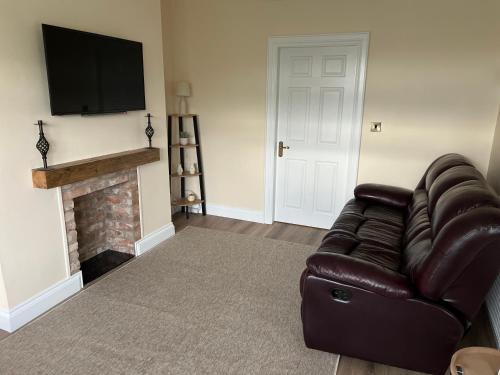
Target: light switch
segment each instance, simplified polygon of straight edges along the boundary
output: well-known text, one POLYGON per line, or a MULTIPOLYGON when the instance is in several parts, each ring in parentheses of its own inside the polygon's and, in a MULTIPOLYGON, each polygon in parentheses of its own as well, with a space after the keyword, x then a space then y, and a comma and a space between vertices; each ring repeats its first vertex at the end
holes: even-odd
POLYGON ((382 130, 382 123, 380 122, 372 122, 371 125, 371 132, 381 132, 382 130))

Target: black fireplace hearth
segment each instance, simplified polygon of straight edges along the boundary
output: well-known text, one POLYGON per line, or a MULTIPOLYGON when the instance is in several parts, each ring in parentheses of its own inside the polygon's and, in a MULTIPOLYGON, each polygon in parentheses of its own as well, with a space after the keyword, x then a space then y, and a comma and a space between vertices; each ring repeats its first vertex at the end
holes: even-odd
POLYGON ((134 255, 126 253, 116 251, 112 250, 105 250, 97 255, 81 263, 81 269, 83 277, 83 283, 86 284, 94 280, 131 259, 134 255))

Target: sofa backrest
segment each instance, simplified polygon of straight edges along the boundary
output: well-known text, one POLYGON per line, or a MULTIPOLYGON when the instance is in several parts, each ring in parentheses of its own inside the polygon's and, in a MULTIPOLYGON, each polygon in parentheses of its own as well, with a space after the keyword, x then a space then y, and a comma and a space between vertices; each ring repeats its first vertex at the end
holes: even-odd
POLYGON ((478 311, 487 293, 497 276, 500 268, 500 200, 481 175, 466 158, 457 154, 449 154, 441 157, 432 163, 417 186, 411 204, 408 209, 404 256, 404 271, 412 280, 423 297, 437 301, 443 301, 453 308, 463 313, 466 318, 471 319, 478 311))

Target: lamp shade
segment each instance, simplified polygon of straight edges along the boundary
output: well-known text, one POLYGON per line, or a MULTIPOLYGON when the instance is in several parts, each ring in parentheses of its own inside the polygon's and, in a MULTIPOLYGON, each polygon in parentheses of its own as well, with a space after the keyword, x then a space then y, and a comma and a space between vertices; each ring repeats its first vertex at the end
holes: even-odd
POLYGON ((181 97, 189 97, 191 94, 190 86, 189 82, 185 81, 181 81, 176 83, 176 96, 181 97))

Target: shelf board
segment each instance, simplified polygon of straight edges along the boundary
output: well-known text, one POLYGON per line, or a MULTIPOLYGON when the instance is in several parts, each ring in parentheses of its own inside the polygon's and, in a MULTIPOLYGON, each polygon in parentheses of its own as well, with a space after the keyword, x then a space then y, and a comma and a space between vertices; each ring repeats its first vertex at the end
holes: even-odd
POLYGON ((198 204, 200 204, 204 202, 204 200, 197 199, 191 202, 186 199, 188 198, 179 198, 181 199, 174 200, 172 203, 172 205, 177 206, 192 206, 198 204))
POLYGON ((170 116, 177 118, 181 117, 184 118, 191 118, 197 116, 197 114, 171 114, 170 116))
POLYGON ((85 159, 50 166, 47 168, 32 169, 32 175, 33 187, 37 188, 46 189, 63 186, 69 184, 110 173, 133 168, 142 165, 160 160, 160 150, 157 148, 142 148, 85 159))
POLYGON ((202 173, 197 173, 191 174, 187 172, 184 172, 184 173, 180 175, 176 173, 175 174, 171 174, 171 177, 183 178, 190 177, 194 177, 202 175, 200 174, 202 173))
POLYGON ((199 146, 199 144, 189 144, 185 145, 177 144, 173 144, 168 147, 173 148, 194 148, 199 146))

